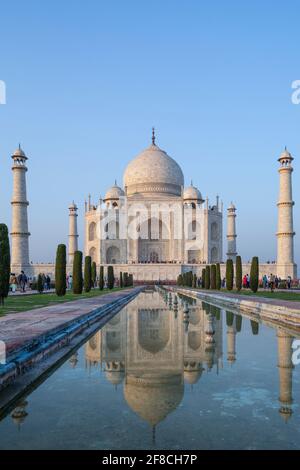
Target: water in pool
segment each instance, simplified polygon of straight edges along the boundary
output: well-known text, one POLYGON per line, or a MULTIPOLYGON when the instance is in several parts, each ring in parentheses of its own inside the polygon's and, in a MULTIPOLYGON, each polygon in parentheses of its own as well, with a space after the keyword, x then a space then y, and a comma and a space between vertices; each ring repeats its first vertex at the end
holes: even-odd
POLYGON ((18 402, 13 410, 0 421, 0 449, 280 449, 296 449, 300 447, 300 365, 293 366, 292 356, 297 334, 285 329, 251 321, 244 316, 233 314, 201 302, 179 297, 177 306, 174 294, 170 300, 162 291, 143 292, 107 323, 58 369, 33 391, 18 402))

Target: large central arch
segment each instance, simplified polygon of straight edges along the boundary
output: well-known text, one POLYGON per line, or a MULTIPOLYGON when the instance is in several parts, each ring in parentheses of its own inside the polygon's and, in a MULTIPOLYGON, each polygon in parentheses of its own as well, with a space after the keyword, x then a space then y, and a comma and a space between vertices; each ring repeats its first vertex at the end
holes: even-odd
POLYGON ((111 246, 107 249, 106 254, 106 263, 109 264, 118 264, 121 262, 120 249, 116 246, 111 246))
POLYGON ((165 224, 160 220, 156 218, 149 218, 139 228, 141 235, 138 241, 138 261, 143 263, 153 263, 168 262, 170 259, 170 232, 166 224, 165 224))

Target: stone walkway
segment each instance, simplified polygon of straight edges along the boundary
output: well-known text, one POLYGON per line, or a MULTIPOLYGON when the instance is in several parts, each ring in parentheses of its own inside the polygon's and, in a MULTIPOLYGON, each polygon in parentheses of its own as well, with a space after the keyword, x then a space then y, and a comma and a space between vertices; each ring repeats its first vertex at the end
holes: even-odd
POLYGON ((14 292, 9 292, 9 296, 22 296, 27 295, 40 294, 47 294, 54 293, 55 291, 55 289, 46 290, 41 293, 40 293, 36 290, 35 290, 28 289, 24 292, 17 290, 17 291, 13 293, 14 292))
POLYGON ((115 300, 120 299, 129 293, 138 292, 140 288, 126 289, 102 295, 98 297, 87 298, 58 304, 18 313, 10 314, 0 318, 0 340, 5 342, 6 348, 6 355, 10 354, 13 350, 18 350, 42 335, 54 333, 68 326, 72 321, 90 313, 94 310, 115 300))
MULTIPOLYGON (((274 298, 274 299, 263 297, 252 295, 247 295, 237 294, 231 293, 227 291, 222 292, 207 290, 201 290, 194 291, 200 293, 212 294, 216 296, 223 297, 225 296, 240 300, 265 304, 285 307, 291 309, 300 309, 300 293, 299 296, 299 301, 291 301, 274 298)), ((289 292, 285 290, 284 292, 289 292)))

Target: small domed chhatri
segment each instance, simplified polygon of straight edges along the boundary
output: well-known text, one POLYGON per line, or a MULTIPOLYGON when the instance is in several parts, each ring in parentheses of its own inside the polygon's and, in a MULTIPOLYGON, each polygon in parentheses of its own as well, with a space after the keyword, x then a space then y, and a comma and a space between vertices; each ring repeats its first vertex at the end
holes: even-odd
POLYGON ((109 189, 108 190, 105 195, 104 201, 106 201, 118 199, 123 196, 124 196, 124 191, 117 185, 117 181, 115 181, 115 184, 109 189))
POLYGON ((191 185, 184 190, 184 200, 187 201, 195 201, 199 203, 205 202, 204 201, 200 192, 195 186, 194 187, 192 182, 191 181, 191 185))

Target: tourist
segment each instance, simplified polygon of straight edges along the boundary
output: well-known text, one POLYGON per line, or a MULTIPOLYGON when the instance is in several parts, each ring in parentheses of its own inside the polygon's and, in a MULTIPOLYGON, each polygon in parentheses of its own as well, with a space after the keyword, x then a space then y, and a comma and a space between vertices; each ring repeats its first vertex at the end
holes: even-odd
POLYGON ((10 282, 10 288, 12 293, 15 293, 16 291, 17 283, 17 279, 14 273, 11 273, 10 282))
POLYGON ((268 279, 266 275, 267 274, 265 274, 262 279, 263 288, 266 289, 268 286, 268 279))
POLYGON ((243 277, 242 285, 243 283, 243 288, 246 289, 247 287, 247 277, 245 274, 243 277))
POLYGON ((224 288, 226 288, 226 279, 225 276, 222 280, 222 284, 221 282, 222 288, 226 289, 224 288))
POLYGON ((26 287, 27 283, 28 280, 26 275, 22 269, 21 273, 18 278, 18 282, 20 286, 21 291, 24 292, 26 291, 26 287))
POLYGON ((287 281, 287 288, 290 289, 291 289, 291 283, 292 281, 291 276, 288 276, 287 281))
POLYGON ((51 279, 49 275, 47 275, 46 278, 46 282, 47 290, 50 290, 51 286, 51 279))
POLYGON ((249 274, 246 275, 247 283, 247 287, 249 290, 250 284, 250 278, 249 274))
POLYGON ((45 274, 42 274, 42 280, 44 288, 44 291, 47 290, 47 285, 46 278, 45 274))

